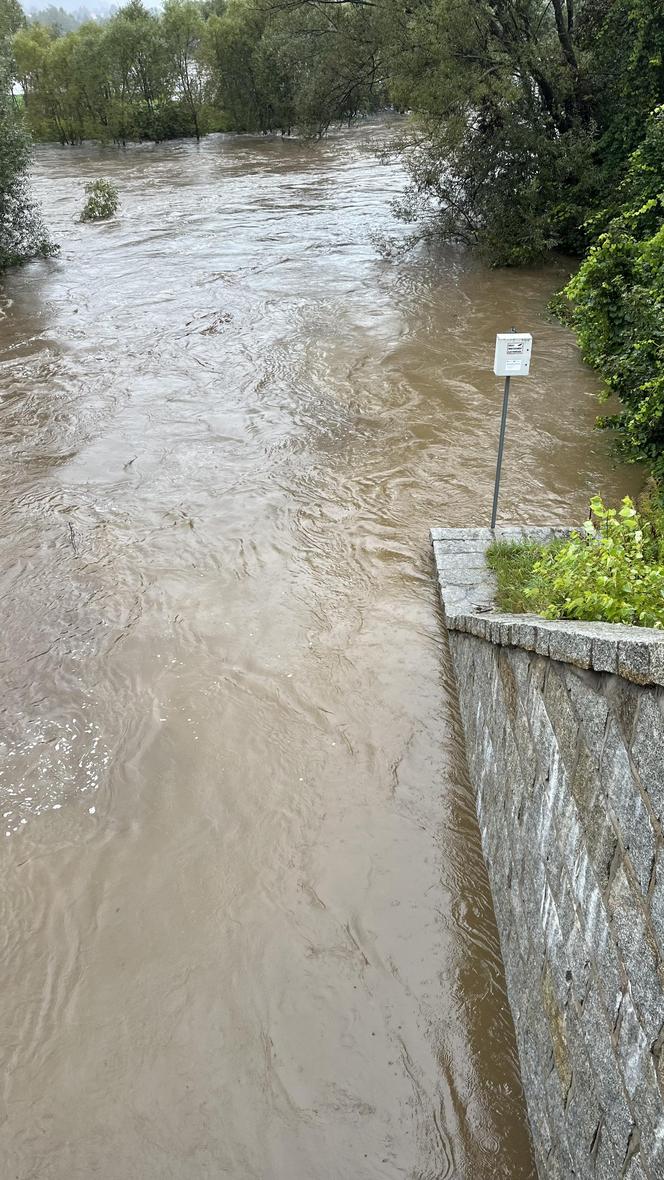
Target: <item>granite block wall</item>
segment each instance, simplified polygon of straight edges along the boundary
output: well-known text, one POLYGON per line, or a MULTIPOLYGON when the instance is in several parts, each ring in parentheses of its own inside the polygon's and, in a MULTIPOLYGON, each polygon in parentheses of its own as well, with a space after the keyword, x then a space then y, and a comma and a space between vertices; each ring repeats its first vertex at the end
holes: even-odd
MULTIPOLYGON (((664 1175, 664 639, 658 631, 587 624, 548 623, 532 617, 500 615, 491 610, 494 587, 483 558, 491 536, 488 530, 436 530, 432 537, 484 850, 494 901, 538 1169, 541 1178, 661 1179, 664 1175)), ((496 530, 504 536, 519 536, 522 530, 496 530)))

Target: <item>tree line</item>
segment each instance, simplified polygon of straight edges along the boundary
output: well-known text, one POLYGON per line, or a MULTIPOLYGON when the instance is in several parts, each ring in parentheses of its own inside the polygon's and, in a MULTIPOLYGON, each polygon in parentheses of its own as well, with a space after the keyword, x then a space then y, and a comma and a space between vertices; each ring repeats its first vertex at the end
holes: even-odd
POLYGON ((273 10, 266 4, 232 0, 166 0, 160 13, 148 10, 140 0, 131 0, 105 22, 89 21, 63 34, 58 25, 34 21, 17 32, 13 45, 16 74, 22 88, 26 122, 35 140, 74 144, 88 138, 125 144, 131 140, 161 140, 222 130, 322 134, 334 120, 349 120, 383 102, 377 69, 377 45, 364 42, 353 5, 341 5, 324 21, 308 6, 273 10))

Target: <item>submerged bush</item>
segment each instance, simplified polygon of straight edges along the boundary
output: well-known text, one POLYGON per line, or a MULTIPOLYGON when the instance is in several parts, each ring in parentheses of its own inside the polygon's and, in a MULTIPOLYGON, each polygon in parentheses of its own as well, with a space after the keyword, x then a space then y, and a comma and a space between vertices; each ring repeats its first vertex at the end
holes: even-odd
POLYGON ((580 532, 573 532, 568 542, 555 541, 545 545, 495 543, 487 552, 487 560, 498 579, 498 603, 501 609, 513 611, 532 611, 550 619, 591 620, 663 628, 664 624, 664 508, 656 496, 644 501, 638 510, 630 498, 625 496, 619 509, 606 508, 599 496, 591 500, 591 517, 580 532))
POLYGON ((113 216, 117 211, 119 204, 119 196, 117 186, 111 181, 104 179, 99 179, 85 184, 86 201, 80 216, 82 221, 102 220, 113 216))

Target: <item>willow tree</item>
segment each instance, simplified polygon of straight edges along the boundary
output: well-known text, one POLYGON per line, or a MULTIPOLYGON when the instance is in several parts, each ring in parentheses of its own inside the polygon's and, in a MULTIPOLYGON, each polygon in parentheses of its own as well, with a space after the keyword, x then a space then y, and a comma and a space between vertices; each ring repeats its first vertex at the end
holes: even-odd
POLYGON ((191 123, 188 129, 199 141, 205 128, 202 122, 207 81, 207 74, 201 63, 201 46, 205 25, 200 6, 193 0, 166 0, 161 21, 161 33, 176 92, 191 123))

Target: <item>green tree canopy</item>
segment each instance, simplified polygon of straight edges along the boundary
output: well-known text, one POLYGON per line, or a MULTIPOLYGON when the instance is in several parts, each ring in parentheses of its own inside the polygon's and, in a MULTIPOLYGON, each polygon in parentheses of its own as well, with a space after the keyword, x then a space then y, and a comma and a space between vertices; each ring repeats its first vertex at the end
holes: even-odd
POLYGON ((641 139, 648 114, 663 96, 664 10, 661 0, 531 0, 412 0, 407 9, 395 0, 385 0, 386 46, 391 95, 401 106, 416 111, 416 128, 401 146, 412 181, 404 209, 407 217, 423 216, 434 231, 476 246, 491 263, 531 262, 553 248, 578 254, 588 244, 587 216, 603 203, 605 189, 619 180, 628 156, 641 139))

